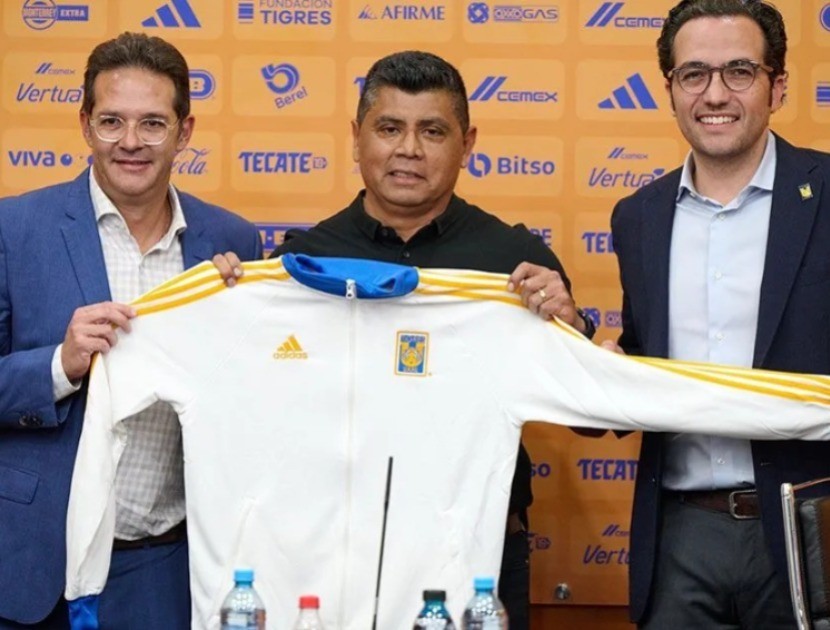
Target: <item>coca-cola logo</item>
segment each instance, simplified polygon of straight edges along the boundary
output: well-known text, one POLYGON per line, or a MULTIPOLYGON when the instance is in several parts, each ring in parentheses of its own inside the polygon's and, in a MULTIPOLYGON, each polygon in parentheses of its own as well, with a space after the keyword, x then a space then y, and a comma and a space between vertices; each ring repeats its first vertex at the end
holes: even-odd
POLYGON ((205 148, 199 149, 192 147, 188 147, 178 153, 172 164, 172 173, 179 175, 187 175, 200 176, 208 173, 208 164, 207 157, 211 150, 205 148))

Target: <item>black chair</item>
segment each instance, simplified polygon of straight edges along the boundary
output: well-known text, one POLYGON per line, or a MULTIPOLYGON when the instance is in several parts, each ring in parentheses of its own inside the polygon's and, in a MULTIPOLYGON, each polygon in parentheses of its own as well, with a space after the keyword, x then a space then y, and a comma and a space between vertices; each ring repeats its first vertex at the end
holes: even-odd
POLYGON ((830 496, 796 497, 797 493, 830 482, 830 477, 794 485, 786 482, 781 486, 790 591, 795 616, 799 630, 830 630, 830 496))

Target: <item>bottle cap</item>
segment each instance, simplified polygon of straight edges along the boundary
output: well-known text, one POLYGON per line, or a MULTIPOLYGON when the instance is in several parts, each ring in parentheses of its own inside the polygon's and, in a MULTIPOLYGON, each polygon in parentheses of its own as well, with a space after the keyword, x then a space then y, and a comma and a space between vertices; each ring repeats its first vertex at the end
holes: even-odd
POLYGON ((249 568, 239 568, 234 571, 234 581, 239 584, 252 584, 254 579, 254 571, 249 568))
POLYGON ((494 590, 495 586, 495 582, 494 577, 474 577, 474 589, 477 591, 490 591, 494 590))
POLYGON ((319 609, 319 597, 315 595, 304 595, 299 598, 299 607, 302 609, 309 609, 307 608, 319 609))
POLYGON ((424 601, 435 601, 446 602, 446 590, 423 590, 423 597, 424 601))

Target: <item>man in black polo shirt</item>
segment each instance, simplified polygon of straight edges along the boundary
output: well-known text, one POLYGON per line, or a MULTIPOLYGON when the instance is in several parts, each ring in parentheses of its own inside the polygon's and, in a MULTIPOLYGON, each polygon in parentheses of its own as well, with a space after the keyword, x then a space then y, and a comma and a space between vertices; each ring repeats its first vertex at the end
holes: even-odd
MULTIPOLYGON (((291 252, 319 256, 362 258, 430 268, 462 268, 510 274, 509 288, 520 292, 525 306, 546 319, 555 315, 591 337, 594 324, 574 305, 568 280, 556 255, 523 226, 512 227, 454 195, 453 191, 461 168, 465 168, 476 138, 476 128, 470 126, 466 90, 459 72, 451 65, 433 54, 409 51, 390 55, 374 63, 367 76, 358 106, 357 119, 352 122, 354 159, 359 165, 365 188, 348 207, 308 231, 292 230, 286 233, 284 243, 273 252, 272 257, 291 252)), ((529 552, 526 535, 527 509, 532 501, 530 458, 521 446, 511 496, 498 594, 508 609, 511 630, 523 630, 529 626, 529 552)), ((214 260, 226 278, 230 275, 229 261, 214 260)))
MULTIPOLYGON (((461 168, 465 167, 475 141, 476 129, 469 124, 468 102, 462 78, 454 67, 434 55, 416 52, 391 54, 375 63, 368 73, 353 126, 353 153, 366 187, 348 207, 308 231, 291 230, 271 256, 292 252, 313 255, 363 258, 424 267, 461 268, 513 274, 511 281, 521 289, 524 303, 545 317, 556 315, 586 333, 589 320, 580 317, 569 292, 569 283, 557 256, 539 239, 522 226, 512 227, 452 194, 461 168)), ((499 593, 509 612, 512 630, 528 627, 529 577, 529 553, 526 536, 527 510, 532 500, 530 458, 521 446, 513 482, 499 593)))

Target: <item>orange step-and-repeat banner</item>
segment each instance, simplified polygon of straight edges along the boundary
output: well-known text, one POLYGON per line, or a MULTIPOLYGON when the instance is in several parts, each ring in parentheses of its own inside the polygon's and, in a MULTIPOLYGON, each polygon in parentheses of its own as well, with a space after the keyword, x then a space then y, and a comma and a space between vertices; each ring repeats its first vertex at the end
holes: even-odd
MULTIPOLYGON (((189 60, 196 129, 191 145, 174 162, 174 181, 181 188, 243 214, 259 225, 267 250, 280 243, 285 229, 310 225, 345 206, 362 185, 352 159, 349 127, 365 72, 375 59, 399 49, 429 49, 455 63, 464 77, 479 138, 469 165, 459 178, 458 193, 511 223, 523 222, 557 251, 573 281, 576 298, 596 321, 600 340, 619 334, 621 299, 608 217, 615 201, 681 164, 687 148, 677 130, 656 60, 655 42, 671 0, 0 0, 0 195, 5 196, 72 178, 89 162, 78 124, 85 59, 95 44, 126 30, 156 34, 176 44, 189 60)), ((584 440, 563 429, 530 424, 525 438, 534 461, 535 502, 532 514, 533 601, 537 603, 622 604, 625 600, 630 497, 636 468, 637 438, 584 440)), ((787 23, 790 47, 787 104, 774 118, 774 128, 796 143, 830 151, 830 4, 825 0, 779 1, 787 23)))

